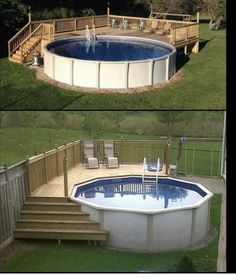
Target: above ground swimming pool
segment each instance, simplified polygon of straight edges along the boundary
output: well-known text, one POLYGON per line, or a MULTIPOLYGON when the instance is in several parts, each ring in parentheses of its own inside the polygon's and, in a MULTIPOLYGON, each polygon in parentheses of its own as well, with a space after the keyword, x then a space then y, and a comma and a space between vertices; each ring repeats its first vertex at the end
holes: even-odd
POLYGON ((80 204, 83 211, 89 213, 91 220, 100 222, 102 228, 109 231, 107 246, 134 250, 155 251, 174 250, 192 246, 206 236, 209 229, 210 213, 210 198, 214 195, 206 189, 202 185, 166 177, 159 177, 157 183, 155 177, 150 177, 143 180, 141 176, 123 176, 117 177, 101 178, 89 181, 81 184, 75 185, 71 195, 71 199, 80 204))
POLYGON ((70 38, 53 41, 46 45, 44 53, 44 72, 53 79, 64 83, 83 87, 111 89, 115 88, 120 89, 136 88, 141 86, 152 85, 163 82, 169 79, 175 72, 176 49, 172 45, 155 40, 134 37, 120 36, 97 36, 95 40, 88 40, 84 37, 70 38))

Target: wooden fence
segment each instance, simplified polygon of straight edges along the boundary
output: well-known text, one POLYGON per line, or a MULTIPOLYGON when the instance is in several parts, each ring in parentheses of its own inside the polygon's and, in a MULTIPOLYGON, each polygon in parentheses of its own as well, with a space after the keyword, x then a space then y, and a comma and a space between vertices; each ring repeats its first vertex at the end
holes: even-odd
POLYGON ((55 149, 51 150, 39 155, 31 157, 26 160, 27 175, 28 182, 27 193, 29 194, 40 187, 41 185, 46 184, 52 180, 56 177, 63 175, 64 171, 63 170, 63 161, 64 157, 67 157, 67 165, 69 170, 75 166, 80 163, 80 140, 67 144, 66 144, 55 149))
POLYGON ((25 161, 24 161, 5 169, 0 171, 0 251, 6 245, 10 243, 13 239, 13 232, 20 214, 20 211, 24 203, 25 198, 26 194, 26 174, 25 161))

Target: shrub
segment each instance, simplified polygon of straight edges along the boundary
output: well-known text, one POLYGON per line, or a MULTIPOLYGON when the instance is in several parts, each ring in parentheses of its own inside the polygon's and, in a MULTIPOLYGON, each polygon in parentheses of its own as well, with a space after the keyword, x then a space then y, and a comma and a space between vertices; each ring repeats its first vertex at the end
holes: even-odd
POLYGON ((192 259, 188 256, 184 256, 179 262, 176 269, 176 272, 196 272, 192 259))

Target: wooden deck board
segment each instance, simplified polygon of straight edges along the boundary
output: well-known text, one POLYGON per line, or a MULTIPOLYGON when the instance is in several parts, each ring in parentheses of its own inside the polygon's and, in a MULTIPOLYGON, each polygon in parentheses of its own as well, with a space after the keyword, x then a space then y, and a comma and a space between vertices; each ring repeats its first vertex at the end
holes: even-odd
MULTIPOLYGON (((142 165, 120 165, 120 168, 110 169, 106 168, 106 166, 100 165, 100 169, 88 169, 81 164, 68 171, 68 191, 69 196, 75 184, 77 184, 89 180, 100 177, 118 176, 123 175, 142 175, 142 165)), ((53 197, 56 196, 60 197, 64 196, 64 176, 61 176, 54 179, 50 182, 41 186, 30 195, 35 196, 49 196, 53 197)), ((165 171, 165 165, 162 170, 159 174, 161 176, 166 176, 165 171)), ((151 172, 146 172, 150 175, 155 175, 155 173, 151 172)))

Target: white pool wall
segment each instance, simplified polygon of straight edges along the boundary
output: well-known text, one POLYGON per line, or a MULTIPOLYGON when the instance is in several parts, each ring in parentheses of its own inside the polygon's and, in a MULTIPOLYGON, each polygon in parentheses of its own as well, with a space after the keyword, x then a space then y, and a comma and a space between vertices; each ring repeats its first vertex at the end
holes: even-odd
MULTIPOLYGON (((147 44, 150 43, 169 48, 169 49, 173 50, 168 54, 159 58, 145 60, 121 62, 94 61, 71 58, 64 57, 53 53, 47 50, 47 46, 45 47, 44 56, 44 71, 46 75, 55 80, 66 84, 89 88, 106 89, 124 89, 140 87, 149 85, 153 85, 167 81, 175 73, 176 65, 176 50, 172 45, 162 42, 154 40, 134 37, 120 36, 109 36, 109 39, 131 41, 129 42, 135 41, 142 42, 147 44)), ((105 38, 108 36, 98 36, 98 38, 105 38)), ((80 37, 78 39, 84 39, 84 37, 80 37)), ((62 40, 70 40, 70 38, 62 40)))
MULTIPOLYGON (((90 219, 100 223, 102 229, 110 231, 106 245, 112 247, 130 250, 145 251, 168 251, 181 249, 192 246, 201 240, 205 238, 208 232, 210 223, 210 199, 214 195, 200 184, 192 182, 208 194, 197 203, 190 206, 163 209, 148 211, 143 210, 112 208, 104 207, 92 204, 86 201, 78 201, 74 196, 77 187, 74 188, 71 195, 71 199, 76 202, 80 203, 82 211, 86 212, 90 214, 90 219)), ((191 184, 191 182, 187 182, 171 178, 165 178, 179 181, 180 182, 191 184)))

